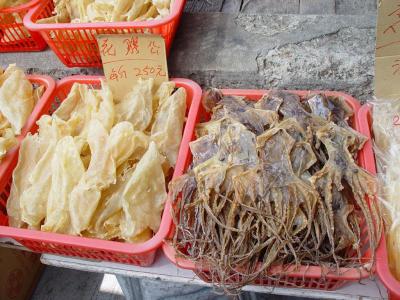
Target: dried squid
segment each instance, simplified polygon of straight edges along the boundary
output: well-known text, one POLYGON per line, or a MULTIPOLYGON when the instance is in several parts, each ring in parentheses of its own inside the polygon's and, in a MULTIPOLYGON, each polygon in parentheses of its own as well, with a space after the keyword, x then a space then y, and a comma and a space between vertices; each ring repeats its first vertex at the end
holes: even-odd
POLYGON ((212 114, 208 122, 197 124, 195 140, 189 144, 194 160, 185 174, 171 182, 172 198, 176 200, 174 212, 175 233, 171 243, 179 255, 206 267, 213 280, 228 292, 234 292, 268 272, 273 266, 288 265, 325 265, 330 270, 353 266, 370 268, 371 264, 362 260, 363 239, 361 235, 362 228, 366 228, 369 236, 369 246, 374 252, 381 233, 379 212, 374 201, 366 201, 366 197, 372 197, 376 189, 375 178, 356 164, 357 154, 367 140, 350 127, 348 122, 353 113, 352 109, 343 99, 321 95, 313 95, 303 99, 294 94, 281 91, 272 91, 256 102, 240 97, 224 95, 214 88, 205 94, 202 105, 212 114))

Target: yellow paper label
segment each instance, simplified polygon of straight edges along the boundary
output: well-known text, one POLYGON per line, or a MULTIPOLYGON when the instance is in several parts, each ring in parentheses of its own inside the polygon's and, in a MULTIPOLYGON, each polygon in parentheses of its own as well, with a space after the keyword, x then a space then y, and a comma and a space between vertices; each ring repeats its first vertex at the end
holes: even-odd
POLYGON ((156 86, 168 80, 168 74, 165 45, 165 41, 161 36, 144 34, 122 34, 120 35, 98 35, 97 40, 101 55, 104 73, 107 81, 114 95, 117 99, 121 99, 124 95, 130 91, 134 82, 141 78, 154 78, 156 86))

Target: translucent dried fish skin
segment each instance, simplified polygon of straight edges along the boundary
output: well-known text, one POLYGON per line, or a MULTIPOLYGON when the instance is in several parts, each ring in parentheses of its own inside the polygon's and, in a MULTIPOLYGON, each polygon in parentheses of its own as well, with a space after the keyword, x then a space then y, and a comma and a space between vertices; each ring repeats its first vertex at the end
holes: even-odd
MULTIPOLYGON (((10 198, 7 206, 10 216, 10 226, 95 238, 140 243, 149 240, 158 229, 166 196, 166 181, 170 175, 169 169, 174 166, 184 126, 186 109, 186 90, 181 88, 175 89, 175 82, 164 82, 158 90, 153 89, 153 80, 143 80, 136 82, 129 96, 123 99, 116 99, 105 82, 100 81, 101 89, 94 89, 89 85, 75 83, 71 88, 70 92, 53 115, 43 115, 37 122, 39 131, 21 148, 19 165, 16 169, 10 198), (156 125, 158 138, 150 136, 150 131, 156 121, 158 112, 165 112, 155 104, 165 106, 166 118, 169 122, 168 126, 156 125), (136 100, 144 100, 136 105, 136 111, 128 110, 121 116, 121 107, 136 100), (166 141, 167 146, 161 154, 153 140, 166 141), (169 164, 165 155, 172 159, 169 164), (135 126, 142 129, 135 131, 135 126), (171 130, 163 131, 166 127, 171 130)), ((9 122, 0 114, 0 131, 9 127, 9 122)), ((0 82, 3 77, 0 71, 0 82)))

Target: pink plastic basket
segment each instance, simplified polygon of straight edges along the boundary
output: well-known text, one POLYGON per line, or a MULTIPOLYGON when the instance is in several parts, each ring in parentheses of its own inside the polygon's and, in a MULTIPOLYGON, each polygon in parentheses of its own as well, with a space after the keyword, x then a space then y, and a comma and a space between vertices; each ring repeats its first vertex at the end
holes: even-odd
MULTIPOLYGON (((331 272, 327 274, 325 270, 318 266, 302 266, 298 268, 285 266, 284 273, 282 273, 282 267, 275 267, 268 271, 268 276, 264 276, 257 279, 255 284, 260 285, 287 287, 296 287, 327 290, 332 290, 337 288, 349 281, 358 281, 363 278, 367 278, 370 274, 363 269, 349 268, 342 268, 337 272, 331 272), (279 274, 279 279, 275 279, 270 275, 279 274)), ((163 250, 166 256, 175 264, 179 267, 192 270, 201 278, 207 282, 212 281, 206 268, 195 264, 190 261, 178 256, 174 249, 168 241, 163 244, 163 250)), ((289 91, 300 96, 305 96, 309 94, 322 93, 328 96, 336 96, 343 97, 354 110, 354 115, 350 122, 353 127, 359 131, 359 125, 357 120, 357 116, 360 105, 358 101, 352 97, 344 93, 327 91, 289 91)), ((256 101, 269 91, 265 90, 237 90, 227 89, 222 91, 224 95, 228 95, 245 96, 250 99, 256 101)), ((185 148, 185 152, 182 151, 177 164, 185 172, 192 160, 192 156, 189 148, 185 148)), ((200 120, 205 121, 211 117, 205 113, 204 109, 201 108, 198 115, 193 119, 187 121, 191 123, 198 123, 200 120)), ((364 246, 368 244, 368 233, 366 228, 361 228, 364 246)), ((169 217, 170 234, 169 237, 172 237, 175 227, 171 217, 169 217)), ((366 248, 363 254, 363 258, 367 260, 371 257, 371 251, 366 248)), ((362 158, 359 163, 362 165, 362 158)))
MULTIPOLYGON (((75 236, 24 229, 14 228, 6 226, 0 226, 0 236, 13 238, 25 246, 33 251, 41 253, 49 253, 93 259, 138 265, 143 266, 147 266, 152 264, 157 250, 161 245, 168 233, 169 225, 170 205, 167 203, 163 212, 160 228, 156 234, 149 240, 143 243, 137 244, 127 243, 75 236)), ((54 105, 64 100, 75 82, 89 84, 95 87, 100 85, 100 76, 71 76, 59 81, 52 98, 47 102, 43 114, 55 109, 54 105)), ((172 79, 176 84, 176 86, 185 88, 187 95, 187 118, 191 119, 198 114, 201 97, 201 89, 195 82, 185 79, 172 79)), ((189 123, 187 123, 184 130, 179 155, 188 148, 188 144, 195 128, 189 123)), ((1 198, 8 199, 9 187, 3 187, 10 182, 12 169, 4 176, 3 181, 1 198)), ((177 167, 174 171, 173 177, 181 175, 183 170, 177 167)), ((14 160, 14 166, 19 156, 15 155, 14 160)))
POLYGON ((8 52, 31 51, 41 51, 47 46, 46 43, 39 33, 30 31, 25 28, 22 21, 28 10, 38 4, 42 0, 33 0, 25 4, 14 7, 0 9, 0 52, 8 52))
MULTIPOLYGON (((393 300, 400 300, 400 282, 392 274, 389 267, 388 257, 387 252, 385 235, 383 233, 377 252, 377 260, 376 269, 379 277, 388 290, 390 299, 393 300)), ((363 164, 366 169, 373 174, 376 174, 376 167, 374 154, 371 139, 372 133, 371 135, 372 118, 371 109, 370 105, 363 105, 359 111, 359 121, 360 131, 366 136, 370 138, 370 139, 364 147, 362 151, 361 159, 363 159, 363 164)))
POLYGON ((51 77, 43 75, 28 75, 27 77, 34 86, 44 86, 45 90, 42 96, 34 108, 24 127, 22 128, 21 133, 17 138, 18 142, 16 146, 10 149, 0 163, 0 191, 3 191, 0 194, 0 225, 5 225, 7 221, 5 210, 5 206, 7 198, 3 197, 5 188, 9 190, 9 183, 13 170, 16 165, 18 154, 19 146, 24 137, 30 132, 35 131, 37 128, 36 122, 44 112, 47 103, 51 97, 55 89, 55 81, 51 77))
POLYGON ((40 19, 52 16, 54 5, 53 0, 43 0, 38 6, 29 11, 24 20, 24 25, 30 30, 40 33, 50 47, 64 64, 69 67, 101 67, 101 59, 95 35, 102 34, 141 33, 148 33, 160 35, 165 39, 166 49, 168 53, 172 43, 186 0, 175 0, 169 16, 164 19, 138 22, 87 23, 37 24, 36 21, 40 19))

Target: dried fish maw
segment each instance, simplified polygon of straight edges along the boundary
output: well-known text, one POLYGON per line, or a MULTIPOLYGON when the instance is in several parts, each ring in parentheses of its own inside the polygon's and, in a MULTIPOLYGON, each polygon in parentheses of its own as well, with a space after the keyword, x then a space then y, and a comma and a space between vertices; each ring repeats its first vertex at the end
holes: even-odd
MULTIPOLYGON (((71 224, 69 207, 70 195, 75 185, 77 184, 84 173, 84 168, 77 148, 72 137, 68 136, 62 138, 57 144, 55 150, 55 154, 52 160, 51 171, 51 187, 48 199, 46 219, 44 225, 43 224, 40 230, 63 233, 70 233, 71 224)), ((77 214, 81 212, 73 212, 77 214)))
POLYGON ((116 167, 115 162, 108 147, 109 137, 106 130, 98 120, 92 119, 89 126, 88 135, 88 142, 91 152, 91 159, 87 170, 81 178, 79 182, 73 189, 70 196, 69 209, 71 217, 72 229, 75 234, 79 234, 89 228, 90 222, 100 200, 101 194, 101 190, 107 188, 116 182, 116 167))
POLYGON ((133 1, 132 5, 126 14, 123 15, 124 19, 127 21, 133 21, 140 16, 143 6, 149 1, 145 0, 135 0, 137 1, 133 1))
POLYGON ((23 71, 17 68, 13 68, 13 70, 10 74, 6 70, 2 75, 2 83, 0 87, 0 111, 10 123, 15 134, 19 135, 33 109, 34 102, 33 95, 33 89, 32 85, 25 75, 23 71))
POLYGON ((108 145, 110 151, 112 156, 115 161, 117 167, 121 165, 124 162, 131 156, 134 151, 136 146, 133 140, 134 133, 133 126, 130 122, 125 121, 116 124, 111 130, 108 145))
MULTIPOLYGON (((86 10, 87 14, 87 18, 86 18, 88 22, 106 22, 112 18, 111 16, 111 12, 113 11, 114 6, 106 3, 103 3, 93 2, 88 5, 87 6, 86 10)), ((85 19, 79 19, 80 22, 85 21, 85 19)))
POLYGON ((114 160, 107 146, 109 142, 109 137, 107 132, 102 123, 95 119, 92 119, 89 126, 88 138, 87 140, 90 148, 91 154, 91 160, 87 171, 84 176, 87 184, 101 188, 107 188, 110 184, 114 184, 116 179, 115 169, 116 169, 114 160))
POLYGON ((135 243, 140 243, 145 242, 151 239, 153 235, 153 231, 149 228, 147 228, 140 233, 133 237, 128 240, 128 242, 135 243))
POLYGON ((83 109, 84 104, 84 100, 88 92, 88 86, 84 84, 74 83, 72 86, 70 91, 67 97, 62 101, 60 105, 53 114, 54 115, 65 121, 69 120, 71 117, 73 112, 76 112, 83 109))
POLYGON ((39 87, 35 89, 33 95, 34 105, 36 105, 44 93, 45 91, 45 87, 43 86, 39 86, 39 87))
POLYGON ((116 0, 115 3, 115 4, 112 10, 111 20, 109 20, 113 22, 120 21, 124 21, 124 18, 121 16, 126 13, 127 13, 131 6, 132 5, 132 1, 128 0, 116 0))
POLYGON ((30 174, 34 168, 40 156, 39 150, 40 150, 39 144, 40 142, 37 135, 28 134, 22 141, 19 152, 19 158, 18 163, 16 167, 13 172, 13 182, 12 180, 10 195, 7 202, 7 212, 10 226, 15 227, 22 227, 23 223, 21 215, 20 198, 22 194, 31 184, 28 179, 30 174))
POLYGON ((0 86, 2 86, 7 79, 14 73, 18 71, 20 71, 22 70, 15 65, 17 64, 10 64, 4 71, 3 69, 0 75, 0 86))
MULTIPOLYGON (((116 221, 114 216, 122 212, 122 194, 128 181, 134 170, 134 168, 130 168, 123 177, 119 176, 117 182, 104 191, 103 191, 100 202, 92 219, 91 225, 89 229, 90 232, 99 237, 102 236, 109 236, 107 225, 106 227, 106 221, 112 218, 116 221)), ((118 236, 121 236, 120 232, 119 223, 118 224, 118 236)), ((120 220, 123 215, 119 215, 120 220)), ((114 222, 109 222, 112 224, 114 222)))
POLYGON ((140 15, 140 17, 136 18, 135 21, 141 21, 150 20, 157 16, 158 12, 156 7, 153 5, 152 5, 147 9, 146 9, 145 13, 140 15))
POLYGON ((1 130, 0 143, 0 160, 5 156, 8 150, 17 144, 17 138, 16 140, 13 130, 10 128, 5 129, 1 130))
POLYGON ((94 113, 94 118, 98 119, 103 125, 106 129, 108 131, 110 131, 113 126, 115 118, 115 107, 112 93, 110 87, 103 81, 101 81, 101 84, 102 88, 99 94, 100 94, 101 100, 98 106, 98 110, 94 113))
POLYGON ((151 0, 151 1, 155 7, 156 7, 158 11, 161 16, 164 16, 169 14, 169 10, 171 2, 170 0, 151 0))
POLYGON ((151 141, 150 137, 143 133, 139 131, 135 131, 133 137, 133 143, 135 147, 134 151, 130 158, 129 159, 134 161, 138 161, 144 154, 147 150, 151 141))
POLYGON ((155 112, 159 109, 157 108, 163 106, 164 101, 168 100, 175 88, 175 83, 172 81, 164 81, 166 82, 162 82, 157 90, 153 99, 153 111, 155 112))
POLYGON ((159 227, 161 219, 161 213, 167 194, 165 184, 165 180, 161 165, 164 159, 159 153, 155 143, 151 142, 147 151, 137 165, 122 194, 122 205, 124 214, 123 223, 121 223, 121 233, 124 239, 129 240, 133 238, 142 232, 147 228, 157 231, 159 227), (143 178, 150 178, 153 180, 143 180, 143 178))
POLYGON ((180 88, 172 94, 168 99, 161 103, 160 107, 159 107, 153 124, 151 128, 151 139, 156 143, 160 153, 167 157, 167 159, 171 167, 175 166, 182 137, 184 123, 186 110, 186 89, 180 88))
POLYGON ((154 80, 150 78, 145 80, 139 79, 134 85, 132 89, 121 101, 116 104, 115 108, 116 118, 116 122, 127 121, 131 122, 133 125, 135 130, 144 131, 149 125, 152 119, 153 113, 153 95, 152 91, 154 83, 154 80))
POLYGON ((64 121, 56 116, 43 115, 37 122, 37 124, 39 127, 38 132, 40 137, 44 143, 51 143, 52 141, 56 141, 64 136, 71 135, 71 128, 68 123, 64 121))
POLYGON ((23 220, 31 226, 38 227, 47 214, 47 205, 52 179, 52 162, 54 158, 56 145, 58 141, 69 134, 70 130, 67 123, 56 117, 44 116, 38 121, 39 127, 39 143, 38 145, 41 155, 35 166, 29 176, 29 181, 31 185, 25 189, 21 196, 21 207, 23 220))
POLYGON ((3 129, 11 128, 11 124, 9 122, 0 111, 0 130, 5 130, 3 129))
POLYGON ((400 130, 398 130, 398 126, 393 126, 393 122, 398 116, 400 112, 400 101, 396 101, 392 100, 388 101, 381 101, 381 100, 373 106, 372 114, 373 116, 373 123, 374 141, 379 150, 383 153, 389 153, 389 151, 393 145, 400 144, 400 130))
MULTIPOLYGON (((138 162, 147 150, 151 140, 149 136, 139 131, 133 131, 129 139, 122 141, 118 135, 118 131, 123 128, 118 128, 120 129, 112 131, 113 135, 112 137, 110 132, 109 146, 108 146, 116 163, 118 168, 124 168, 124 164, 129 168, 133 165, 131 164, 138 162)), ((126 123, 124 122, 119 122, 115 127, 119 124, 126 123)))
MULTIPOLYGON (((22 219, 28 224, 32 226, 36 226, 40 224, 46 216, 48 198, 51 185, 51 168, 55 150, 55 143, 52 143, 47 146, 45 151, 38 161, 37 161, 35 166, 27 177, 29 178, 30 186, 25 189, 21 195, 20 202, 21 200, 22 219)), ((44 146, 39 144, 39 149, 44 146)))

